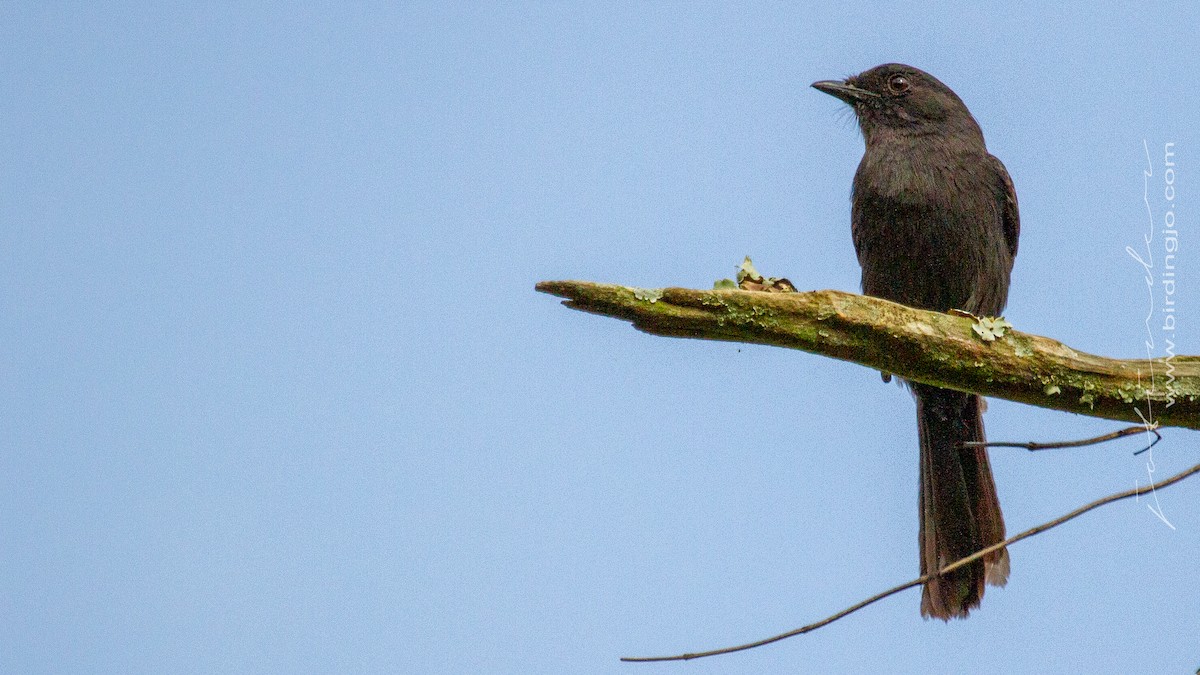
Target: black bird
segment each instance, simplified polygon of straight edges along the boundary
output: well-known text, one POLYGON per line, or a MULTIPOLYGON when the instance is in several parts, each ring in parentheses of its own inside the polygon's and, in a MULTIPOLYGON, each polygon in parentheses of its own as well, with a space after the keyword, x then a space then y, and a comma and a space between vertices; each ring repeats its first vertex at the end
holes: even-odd
MULTIPOLYGON (((1014 187, 1004 165, 987 151, 981 129, 958 95, 932 75, 905 64, 885 64, 842 81, 820 81, 811 86, 852 106, 865 141, 865 152, 852 183, 852 236, 861 267, 863 293, 918 308, 937 311, 963 310, 979 316, 998 316, 1005 307, 1019 235, 1018 205, 1014 187)), ((1005 528, 986 448, 963 448, 963 441, 984 441, 983 401, 976 395, 909 382, 917 404, 920 452, 920 568, 923 575, 1004 539, 1005 528)), ((921 606, 922 616, 942 618, 964 617, 980 603, 986 583, 1003 587, 1009 574, 1008 552, 1002 549, 977 562, 925 583, 921 606)))

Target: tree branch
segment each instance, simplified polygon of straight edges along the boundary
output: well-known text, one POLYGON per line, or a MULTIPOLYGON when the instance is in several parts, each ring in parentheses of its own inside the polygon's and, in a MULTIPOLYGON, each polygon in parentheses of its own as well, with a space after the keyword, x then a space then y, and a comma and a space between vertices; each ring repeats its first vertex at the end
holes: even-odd
POLYGON ((636 328, 650 334, 771 345, 802 350, 860 364, 918 382, 1099 418, 1200 429, 1200 357, 1188 356, 1149 360, 1110 359, 1077 351, 1049 338, 1013 331, 990 343, 977 338, 970 318, 915 309, 876 298, 830 290, 795 293, 767 293, 728 290, 708 291, 674 288, 649 290, 579 281, 548 281, 537 284, 536 290, 568 299, 563 303, 570 308, 631 321, 636 328))

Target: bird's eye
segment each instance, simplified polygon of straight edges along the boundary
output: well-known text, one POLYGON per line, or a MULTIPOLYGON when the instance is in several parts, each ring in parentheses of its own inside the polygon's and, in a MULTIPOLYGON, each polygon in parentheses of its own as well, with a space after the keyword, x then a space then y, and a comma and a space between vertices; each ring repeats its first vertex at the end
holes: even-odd
POLYGON ((903 75, 898 74, 891 76, 888 80, 887 84, 889 91, 893 94, 902 94, 910 89, 910 84, 908 78, 903 75))

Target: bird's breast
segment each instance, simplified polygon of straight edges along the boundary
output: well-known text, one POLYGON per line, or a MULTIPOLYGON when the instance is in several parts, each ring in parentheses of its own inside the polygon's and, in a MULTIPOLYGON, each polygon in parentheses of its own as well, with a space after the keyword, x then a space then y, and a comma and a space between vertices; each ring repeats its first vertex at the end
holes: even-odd
POLYGON ((855 246, 863 272, 863 289, 866 293, 922 308, 944 311, 953 308, 995 314, 1003 307, 1011 259, 1003 242, 1001 208, 986 154, 912 140, 885 145, 869 144, 854 181, 852 225, 855 246))

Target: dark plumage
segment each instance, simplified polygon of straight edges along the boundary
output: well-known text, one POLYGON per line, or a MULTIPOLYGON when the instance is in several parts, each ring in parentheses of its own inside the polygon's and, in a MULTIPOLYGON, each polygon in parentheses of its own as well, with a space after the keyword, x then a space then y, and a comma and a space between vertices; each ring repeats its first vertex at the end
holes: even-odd
MULTIPOLYGON (((853 108, 865 141, 865 152, 853 181, 852 234, 862 272, 863 293, 934 311, 963 310, 982 316, 998 316, 1004 308, 1020 232, 1016 194, 1004 165, 987 151, 981 129, 959 97, 936 78, 911 66, 888 63, 842 81, 819 81, 811 86, 842 100, 853 108)), ((962 448, 963 441, 984 441, 981 398, 974 395, 911 382, 918 413, 920 449, 920 542, 922 575, 1004 539, 1004 523, 985 448, 962 448)), ((1008 551, 1002 550, 925 585, 921 607, 922 615, 945 619, 964 616, 982 600, 985 582, 1004 586, 1009 571, 1008 551)))

